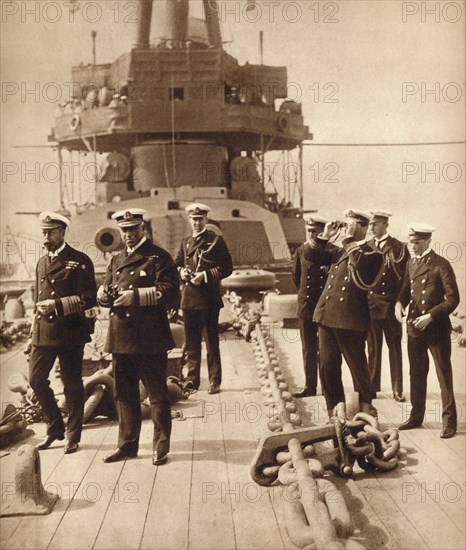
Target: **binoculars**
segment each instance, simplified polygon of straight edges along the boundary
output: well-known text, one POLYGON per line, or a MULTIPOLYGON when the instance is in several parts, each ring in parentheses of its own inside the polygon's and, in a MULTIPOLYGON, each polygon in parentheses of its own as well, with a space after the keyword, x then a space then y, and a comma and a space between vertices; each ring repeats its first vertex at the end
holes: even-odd
POLYGON ((106 290, 107 299, 109 307, 112 307, 114 302, 119 296, 120 294, 118 288, 113 286, 114 285, 111 284, 107 285, 106 290))

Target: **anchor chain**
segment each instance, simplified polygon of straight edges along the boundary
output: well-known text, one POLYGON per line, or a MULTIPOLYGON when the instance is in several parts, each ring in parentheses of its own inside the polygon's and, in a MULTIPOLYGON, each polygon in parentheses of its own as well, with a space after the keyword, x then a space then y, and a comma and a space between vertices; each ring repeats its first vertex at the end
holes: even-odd
POLYGON ((343 496, 331 481, 323 478, 324 471, 319 461, 314 459, 306 460, 299 441, 291 438, 288 444, 291 460, 280 467, 279 476, 281 483, 287 487, 286 496, 283 500, 284 506, 285 526, 291 541, 299 548, 314 548, 318 550, 356 550, 365 548, 356 541, 350 538, 354 531, 354 526, 343 496))
POLYGON ((302 419, 297 406, 293 400, 280 365, 270 333, 262 324, 259 314, 252 314, 236 293, 230 293, 228 297, 236 318, 235 328, 246 340, 252 342, 264 402, 267 406, 268 428, 273 434, 263 439, 259 444, 251 469, 251 476, 258 484, 269 486, 277 481, 283 488, 283 504, 286 529, 291 541, 299 548, 310 550, 364 550, 362 546, 353 538, 354 526, 343 496, 333 483, 324 477, 327 469, 345 477, 352 477, 355 463, 364 471, 390 471, 398 465, 399 437, 397 429, 381 430, 377 419, 368 413, 357 412, 351 419, 347 418, 346 403, 339 403, 334 409, 328 425, 301 429, 302 419), (326 441, 333 443, 333 447, 318 445, 326 441))

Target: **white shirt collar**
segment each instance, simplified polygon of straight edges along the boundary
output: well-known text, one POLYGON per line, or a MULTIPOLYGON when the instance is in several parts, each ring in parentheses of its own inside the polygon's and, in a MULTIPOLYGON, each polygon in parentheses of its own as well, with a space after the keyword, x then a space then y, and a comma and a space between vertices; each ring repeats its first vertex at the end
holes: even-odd
POLYGON ((424 257, 432 251, 431 247, 428 247, 423 253, 422 255, 416 255, 416 259, 420 259, 424 257))
POLYGON ((138 249, 147 239, 144 235, 142 238, 134 248, 127 247, 127 253, 131 253, 138 249))
POLYGON ((387 240, 389 236, 389 234, 387 233, 380 238, 381 239, 375 238, 375 240, 376 244, 378 245, 383 242, 387 240))
POLYGON ((205 226, 204 228, 201 232, 197 233, 193 233, 193 238, 196 238, 203 234, 207 229, 205 226))
POLYGON ((48 255, 49 255, 50 258, 54 258, 57 257, 60 252, 63 251, 66 245, 66 242, 63 242, 63 243, 59 248, 54 251, 49 251, 48 255))

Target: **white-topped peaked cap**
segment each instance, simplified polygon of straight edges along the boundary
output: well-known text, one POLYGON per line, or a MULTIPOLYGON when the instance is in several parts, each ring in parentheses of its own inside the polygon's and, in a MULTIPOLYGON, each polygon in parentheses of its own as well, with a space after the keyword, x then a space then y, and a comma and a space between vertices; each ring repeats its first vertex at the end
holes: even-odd
POLYGON ((372 217, 371 214, 361 210, 350 209, 346 209, 344 212, 344 216, 348 218, 352 218, 359 222, 368 223, 370 222, 372 217))
POLYGON ((205 216, 210 212, 210 208, 204 204, 200 203, 192 203, 185 207, 185 211, 189 214, 190 217, 198 217, 205 216))
POLYGON ((307 229, 324 229, 325 225, 328 221, 328 220, 320 216, 312 214, 313 215, 308 215, 304 217, 307 229))
POLYGON ((50 211, 44 211, 39 214, 39 221, 40 219, 42 229, 51 229, 59 227, 65 228, 70 225, 70 220, 64 216, 58 213, 50 211))
POLYGON ((136 226, 142 223, 143 219, 146 214, 146 210, 139 208, 130 208, 122 210, 116 212, 112 215, 112 219, 116 220, 118 227, 129 227, 136 226))
POLYGON ((370 211, 371 216, 372 214, 372 220, 370 221, 375 221, 379 219, 381 219, 388 220, 392 215, 392 213, 386 210, 379 209, 375 209, 370 211))
POLYGON ((409 236, 412 237, 418 237, 423 238, 430 237, 431 235, 436 229, 435 227, 425 223, 412 222, 408 224, 409 236))

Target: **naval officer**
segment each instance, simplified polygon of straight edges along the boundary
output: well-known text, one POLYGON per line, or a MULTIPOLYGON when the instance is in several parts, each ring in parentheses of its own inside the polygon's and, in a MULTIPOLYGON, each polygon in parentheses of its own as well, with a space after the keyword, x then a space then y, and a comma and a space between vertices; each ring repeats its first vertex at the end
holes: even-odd
POLYGON ((367 291, 377 278, 382 266, 382 255, 373 250, 364 240, 366 235, 371 215, 359 210, 345 210, 345 237, 342 248, 337 248, 327 241, 337 234, 342 224, 338 221, 327 223, 324 232, 316 238, 317 249, 312 251, 311 258, 326 250, 332 255, 332 263, 324 290, 316 306, 313 319, 319 326, 320 377, 329 415, 337 404, 345 400, 341 369, 343 356, 352 374, 355 391, 359 392, 362 411, 376 415, 376 409, 371 405, 372 391, 365 349, 366 336, 369 326, 369 310, 367 298, 367 291))
POLYGON ((409 226, 409 239, 414 255, 409 261, 395 311, 398 321, 402 324, 404 308, 408 308, 407 318, 408 352, 410 367, 410 395, 412 406, 410 417, 398 427, 401 431, 421 426, 424 418, 426 403, 427 379, 429 367, 428 350, 432 354, 441 391, 443 428, 440 434, 440 438, 451 438, 457 431, 457 415, 453 387, 453 380, 451 360, 451 324, 449 316, 459 304, 459 293, 455 275, 449 262, 437 254, 430 248, 432 233, 436 228, 426 224, 412 223, 409 226))
POLYGON ((324 230, 327 219, 314 215, 306 220, 307 241, 297 249, 293 264, 293 281, 298 290, 298 305, 297 310, 305 375, 305 385, 303 389, 294 393, 293 396, 300 398, 316 395, 318 376, 318 326, 313 320, 314 310, 322 292, 327 278, 329 267, 332 262, 331 254, 327 251, 323 251, 318 258, 310 256, 311 247, 315 247, 315 239, 324 230))
POLYGON ((207 362, 210 387, 207 393, 214 394, 219 393, 222 375, 219 342, 219 312, 223 305, 220 281, 230 275, 233 269, 232 260, 222 236, 206 228, 209 207, 200 203, 192 203, 186 207, 193 235, 183 239, 175 262, 178 268, 182 282, 181 307, 183 311, 187 366, 188 371, 185 386, 186 391, 198 390, 200 383, 201 352, 202 336, 204 334, 207 350, 207 362))
POLYGON ((402 402, 406 400, 403 393, 402 354, 401 344, 402 334, 402 328, 396 319, 394 309, 403 280, 407 262, 410 256, 406 245, 388 233, 389 219, 393 214, 384 210, 374 210, 369 226, 374 237, 367 243, 383 255, 384 267, 380 278, 374 286, 369 290, 368 298, 370 317, 370 327, 367 338, 368 348, 368 362, 372 385, 374 393, 381 391, 381 369, 383 337, 385 337, 389 353, 390 372, 393 398, 397 401, 402 402))
POLYGON ((110 307, 110 320, 106 348, 113 356, 113 371, 115 382, 115 393, 119 423, 118 449, 103 459, 107 463, 115 462, 137 456, 141 426, 141 410, 139 388, 139 379, 143 382, 149 396, 152 420, 154 425, 152 464, 157 465, 165 464, 170 447, 171 415, 166 381, 167 351, 173 348, 174 344, 166 311, 177 306, 179 295, 179 280, 175 264, 168 252, 152 243, 144 234, 143 218, 146 212, 142 209, 131 208, 114 213, 112 217, 121 231, 126 248, 111 259, 104 281, 98 292, 99 303, 105 307, 110 307))
POLYGON ((74 249, 65 242, 66 230, 70 221, 62 215, 54 212, 42 212, 39 217, 44 238, 43 243, 48 252, 39 259, 36 269, 35 290, 35 316, 32 329, 32 346, 29 367, 29 380, 44 414, 47 425, 47 434, 43 442, 37 446, 40 451, 46 449, 56 440, 64 440, 65 426, 48 379, 49 374, 57 357, 60 363, 60 372, 64 387, 64 393, 69 414, 66 432, 65 455, 77 451, 81 435, 83 419, 84 393, 81 375, 84 345, 91 340, 91 329, 84 312, 96 305, 96 287, 93 264, 88 256, 74 249))

